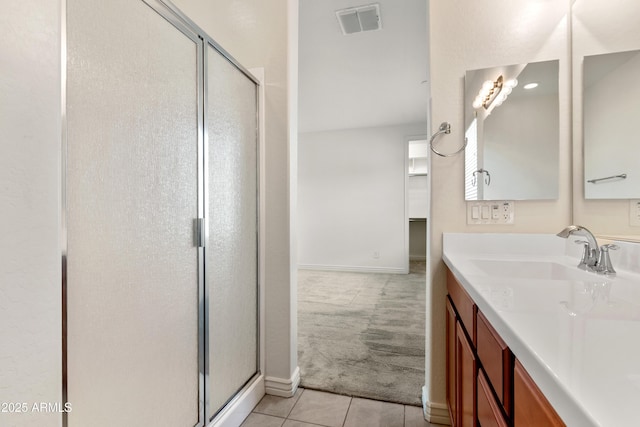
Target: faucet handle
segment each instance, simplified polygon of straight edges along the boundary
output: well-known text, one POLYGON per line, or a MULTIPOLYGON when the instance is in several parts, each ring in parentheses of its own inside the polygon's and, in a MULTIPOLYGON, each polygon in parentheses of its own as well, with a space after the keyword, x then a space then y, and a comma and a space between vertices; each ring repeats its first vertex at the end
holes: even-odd
POLYGON ((597 263, 596 272, 600 274, 611 275, 617 274, 611 262, 609 254, 609 250, 618 250, 620 246, 613 244, 606 244, 601 246, 600 247, 600 251, 599 258, 597 263))
POLYGON ((592 253, 592 249, 588 241, 582 240, 577 240, 573 243, 583 245, 583 251, 581 259, 578 265, 578 268, 585 270, 589 269, 588 263, 590 259, 592 259, 593 254, 592 253))

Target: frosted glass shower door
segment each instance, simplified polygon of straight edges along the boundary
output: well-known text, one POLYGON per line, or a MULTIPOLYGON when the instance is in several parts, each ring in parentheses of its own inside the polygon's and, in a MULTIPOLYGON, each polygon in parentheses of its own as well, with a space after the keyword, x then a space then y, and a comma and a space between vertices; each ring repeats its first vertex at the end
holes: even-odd
POLYGON ((210 45, 208 45, 206 55, 207 94, 206 117, 208 172, 206 172, 208 200, 205 207, 208 226, 208 241, 205 251, 206 278, 208 297, 208 324, 209 328, 208 359, 208 384, 207 393, 210 399, 208 414, 215 415, 258 371, 258 329, 257 234, 257 85, 210 45))
POLYGON ((67 170, 66 174, 67 250, 67 332, 68 400, 73 409, 68 415, 69 427, 157 426, 188 427, 203 424, 204 404, 200 374, 199 348, 201 340, 199 262, 199 250, 194 243, 193 220, 199 216, 198 198, 199 128, 202 122, 199 89, 202 43, 195 35, 164 18, 142 1, 120 0, 67 0, 67 170))

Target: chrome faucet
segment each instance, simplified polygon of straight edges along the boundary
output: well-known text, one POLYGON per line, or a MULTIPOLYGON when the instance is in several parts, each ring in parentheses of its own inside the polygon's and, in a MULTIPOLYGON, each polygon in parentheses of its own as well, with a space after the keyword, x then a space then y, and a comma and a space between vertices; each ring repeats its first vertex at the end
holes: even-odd
POLYGON ((612 244, 605 244, 600 247, 600 253, 596 267, 596 272, 600 274, 604 274, 609 276, 613 276, 617 273, 613 267, 609 254, 609 250, 618 250, 619 246, 612 244))
POLYGON ((600 254, 600 249, 598 246, 595 236, 586 228, 581 226, 571 225, 560 232, 556 235, 563 238, 567 238, 573 235, 585 237, 587 241, 580 241, 576 242, 584 244, 584 250, 583 255, 578 267, 582 269, 594 271, 596 270, 597 265, 600 254))
POLYGON ((575 242, 584 245, 584 249, 581 261, 578 265, 578 268, 596 272, 599 274, 603 274, 612 276, 616 274, 615 270, 612 265, 609 255, 609 250, 616 250, 619 248, 617 245, 609 244, 599 247, 595 237, 588 229, 582 226, 571 225, 557 234, 558 237, 567 238, 572 235, 585 237, 587 241, 581 240, 575 242))

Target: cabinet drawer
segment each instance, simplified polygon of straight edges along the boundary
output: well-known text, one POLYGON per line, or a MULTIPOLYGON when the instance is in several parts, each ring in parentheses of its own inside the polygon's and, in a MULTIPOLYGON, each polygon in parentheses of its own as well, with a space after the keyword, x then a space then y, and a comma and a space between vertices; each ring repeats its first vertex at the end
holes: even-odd
POLYGON ((457 280, 451 271, 447 269, 447 289, 450 297, 454 305, 459 317, 471 339, 474 347, 476 343, 476 338, 475 315, 477 308, 472 299, 457 280))
POLYGON ((503 415, 500 409, 500 404, 496 402, 484 373, 480 370, 478 373, 477 384, 477 416, 479 423, 482 427, 508 427, 508 424, 503 415))
POLYGON ((493 387, 507 415, 511 416, 511 409, 513 358, 511 351, 490 324, 482 313, 478 310, 477 315, 476 331, 477 339, 476 345, 478 357, 487 375, 488 379, 493 387))

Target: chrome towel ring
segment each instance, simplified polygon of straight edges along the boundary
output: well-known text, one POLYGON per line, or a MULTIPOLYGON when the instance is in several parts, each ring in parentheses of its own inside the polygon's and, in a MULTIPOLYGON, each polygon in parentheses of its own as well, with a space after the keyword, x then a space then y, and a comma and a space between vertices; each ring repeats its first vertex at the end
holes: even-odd
POLYGON ((472 186, 476 186, 477 181, 476 176, 478 173, 485 174, 486 172, 485 183, 486 185, 490 185, 491 177, 489 171, 481 168, 473 172, 472 177, 472 186))
POLYGON ((465 141, 462 147, 456 151, 452 153, 442 153, 438 151, 433 147, 433 143, 436 137, 443 134, 451 134, 451 125, 447 122, 443 122, 440 126, 438 131, 431 136, 430 141, 430 149, 436 154, 442 157, 450 157, 455 155, 461 152, 466 148, 467 144, 467 138, 465 138, 465 141))

